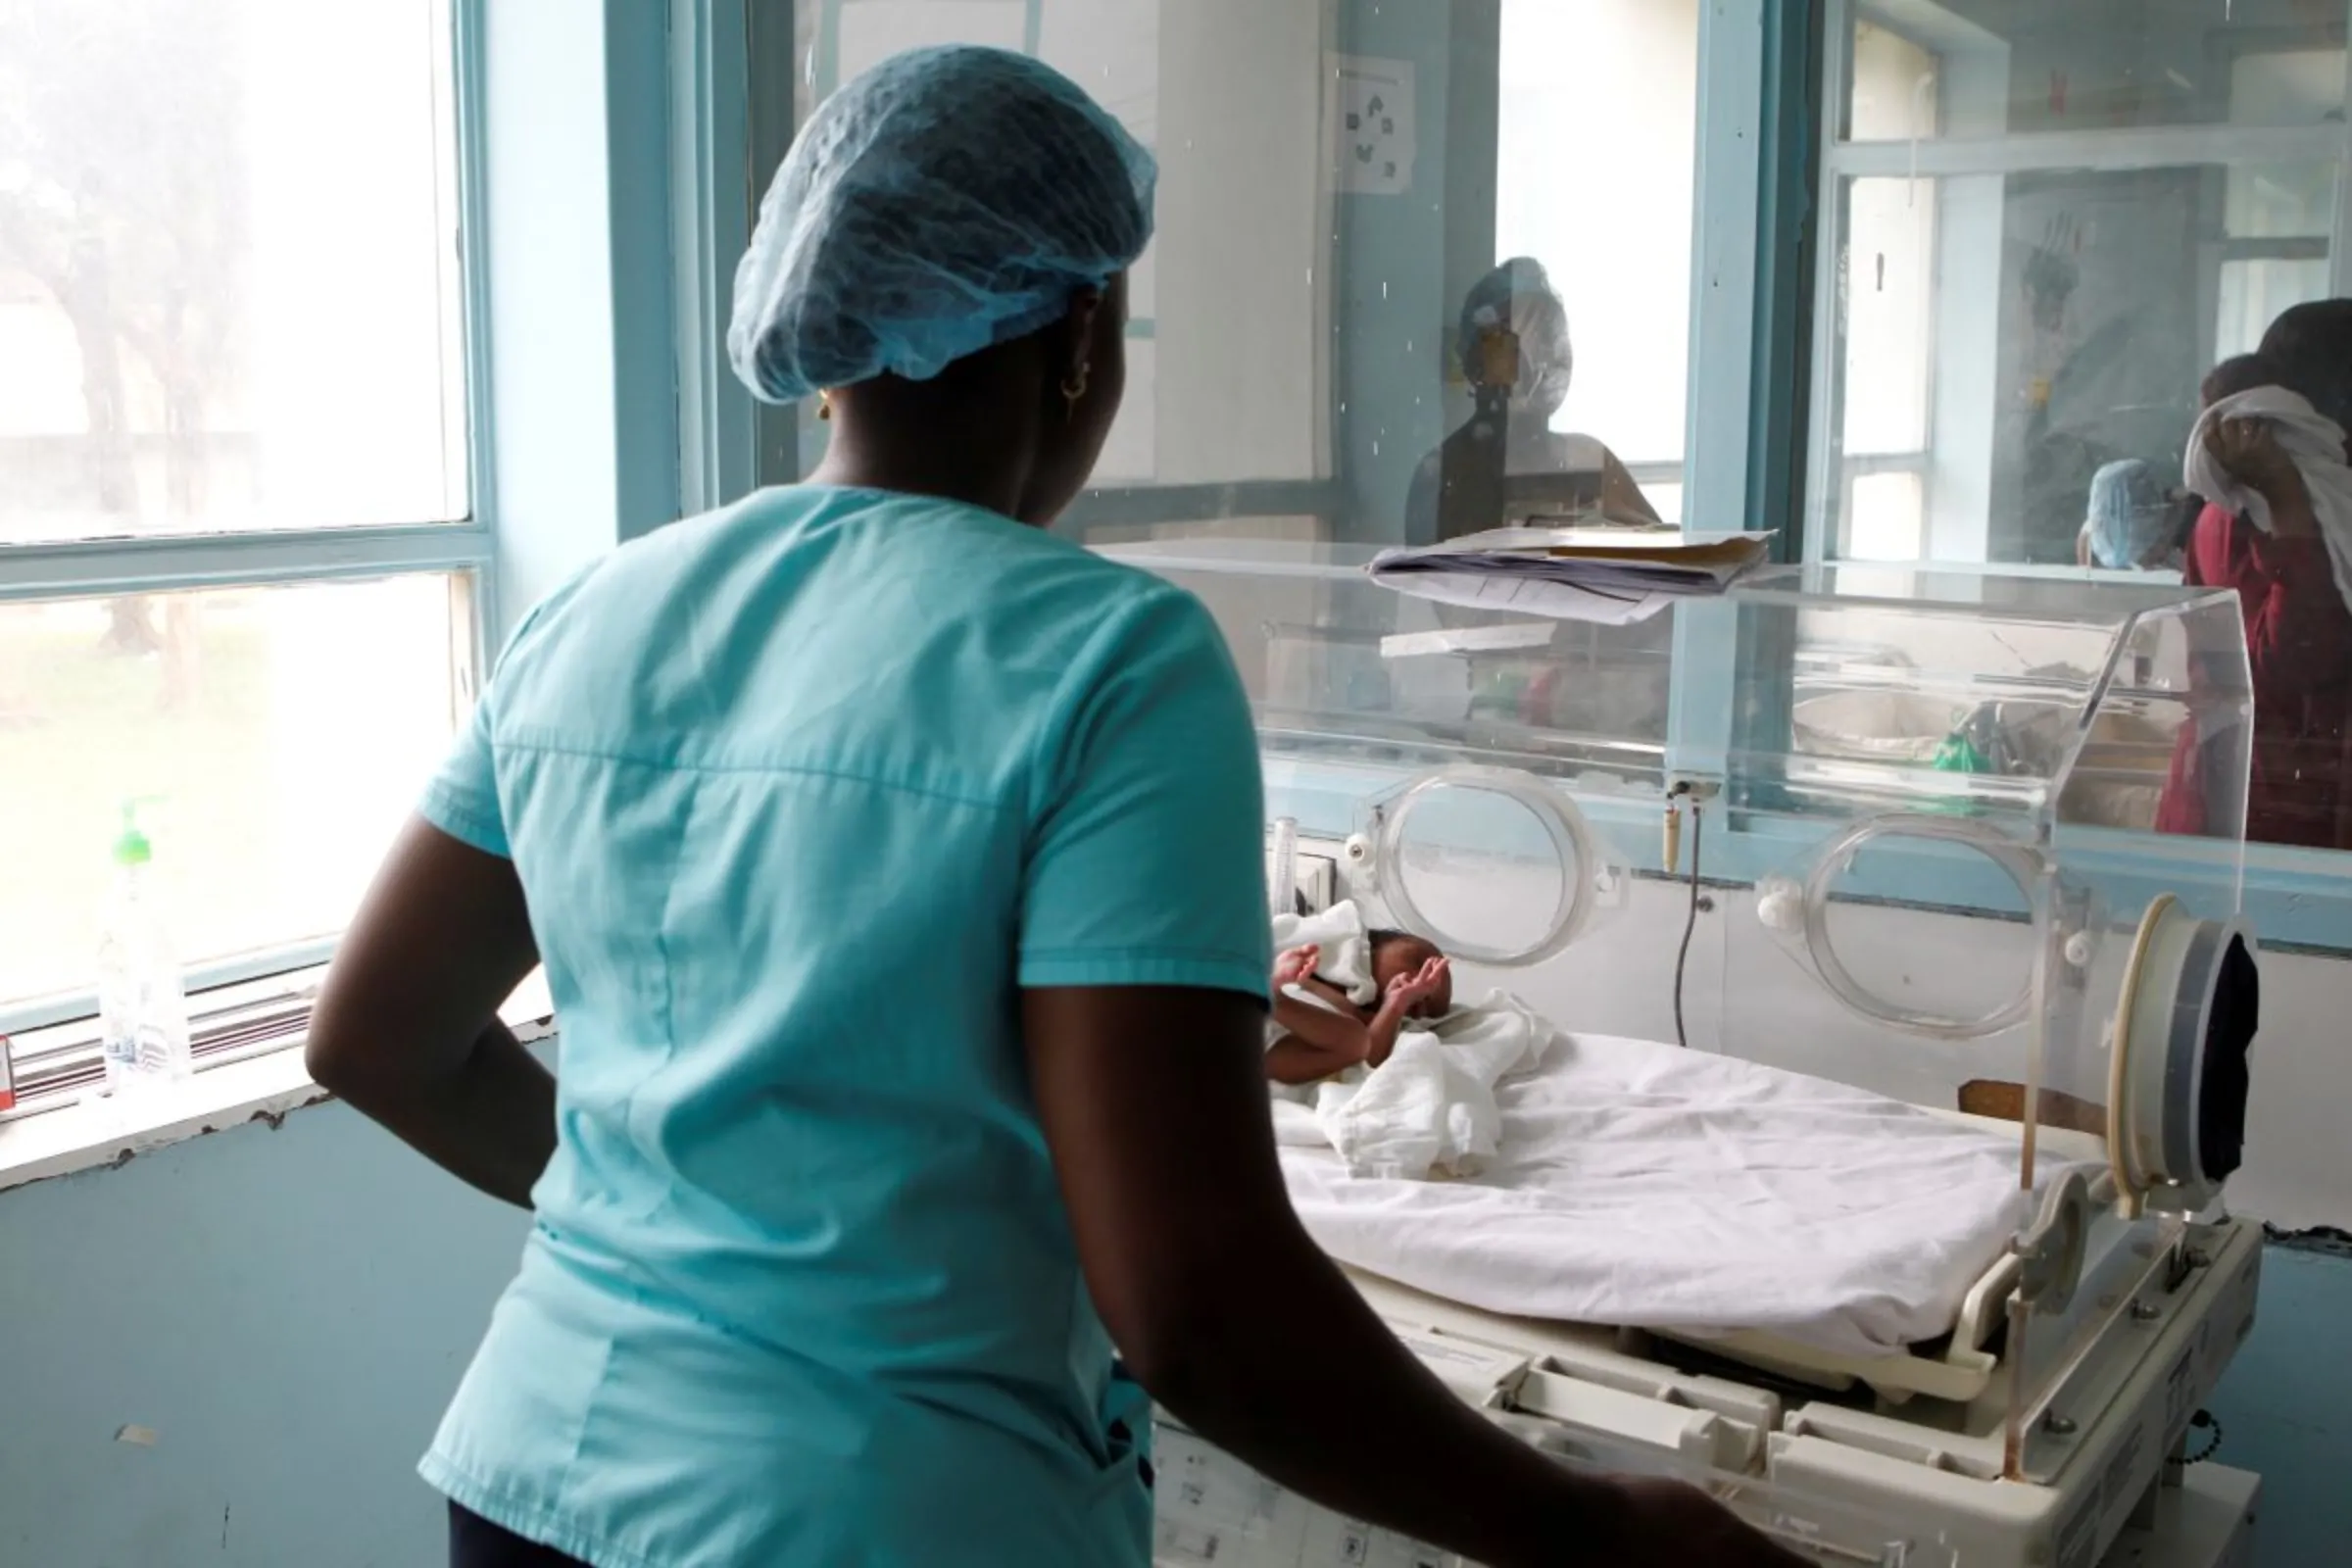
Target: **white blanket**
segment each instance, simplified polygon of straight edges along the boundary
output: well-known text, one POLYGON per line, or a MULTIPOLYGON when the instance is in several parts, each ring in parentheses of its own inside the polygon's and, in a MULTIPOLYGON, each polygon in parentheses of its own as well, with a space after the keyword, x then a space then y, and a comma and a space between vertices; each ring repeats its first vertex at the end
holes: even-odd
POLYGON ((1514 998, 1498 992, 1433 1024, 1402 1030, 1391 1056, 1377 1068, 1355 1071, 1317 1086, 1311 1107, 1300 1098, 1279 1092, 1273 1102, 1278 1141, 1290 1147, 1326 1147, 1336 1152, 1350 1176, 1411 1181, 1438 1175, 1473 1175, 1497 1153, 1502 1131, 1495 1086, 1507 1075, 1538 1060, 1552 1038, 1551 1028, 1514 998))
POLYGON ((1373 978, 1369 934, 1357 905, 1344 900, 1317 913, 1301 916, 1285 914, 1274 917, 1272 929, 1276 953, 1311 945, 1321 950, 1316 976, 1342 990, 1356 1006, 1371 1005, 1380 993, 1373 978))
POLYGON ((1514 1315, 1711 1335, 1758 1329, 1840 1355, 1887 1355, 1950 1331, 1965 1294, 2027 1217, 2016 1141, 1850 1088, 1739 1060, 1642 1042, 1572 1035, 1549 1050, 1541 1069, 1500 1085, 1500 1152, 1478 1181, 1425 1182, 1354 1177, 1333 1153, 1287 1146, 1281 1153, 1293 1200, 1314 1238, 1342 1262, 1470 1306, 1514 1315))
POLYGON ((2328 547, 2337 589, 2352 608, 2352 466, 2346 464, 2344 429, 2315 410, 2303 396, 2280 386, 2263 386, 2218 401, 2205 412, 2192 433, 2184 458, 2183 484, 2191 492, 2233 513, 2244 514, 2264 532, 2274 532, 2268 500, 2225 470, 2206 448, 2206 437, 2218 422, 2230 419, 2257 419, 2272 425, 2278 444, 2293 461, 2309 493, 2314 516, 2328 547))

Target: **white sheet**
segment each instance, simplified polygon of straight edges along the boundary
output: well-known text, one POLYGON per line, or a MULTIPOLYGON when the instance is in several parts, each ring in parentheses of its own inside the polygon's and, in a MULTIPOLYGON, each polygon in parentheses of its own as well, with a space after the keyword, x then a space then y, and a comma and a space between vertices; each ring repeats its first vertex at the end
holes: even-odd
POLYGON ((2267 421, 2303 478, 2315 517, 2328 548, 2339 595, 2352 608, 2352 466, 2346 466, 2344 429, 2315 410, 2301 395, 2279 386, 2262 386, 2220 400, 2202 414, 2185 450, 2182 483, 2190 491, 2232 512, 2246 514, 2263 532, 2274 532, 2268 500, 2224 469, 2205 447, 2209 431, 2228 418, 2267 421))
POLYGON ((1298 1147, 1295 1113, 1281 1154, 1295 1205, 1317 1242, 1343 1262, 1466 1305, 1520 1316, 1709 1334, 1761 1330, 1842 1356, 1888 1355, 1950 1331, 1965 1294, 2027 1216, 2016 1142, 1862 1091, 1727 1057, 1607 1037, 1567 1036, 1552 1048, 1540 1069, 1500 1085, 1501 1150, 1478 1180, 1442 1182, 1351 1177, 1334 1153, 1298 1147))
POLYGON ((1294 1147, 1327 1146, 1336 1152, 1351 1176, 1416 1180, 1435 1174, 1473 1176, 1496 1155, 1502 1131, 1495 1086, 1505 1076, 1535 1061, 1554 1035, 1550 1027, 1515 999, 1499 992, 1428 1026, 1407 1027, 1383 1065, 1316 1086, 1310 1110, 1301 1096, 1277 1090, 1274 1102, 1278 1141, 1294 1147))

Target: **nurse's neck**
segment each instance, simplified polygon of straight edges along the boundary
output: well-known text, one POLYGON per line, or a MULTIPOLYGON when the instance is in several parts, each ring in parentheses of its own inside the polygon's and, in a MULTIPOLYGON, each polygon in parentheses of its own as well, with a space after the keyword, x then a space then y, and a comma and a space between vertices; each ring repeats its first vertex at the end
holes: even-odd
POLYGON ((927 383, 886 376, 832 392, 831 439, 826 456, 809 477, 812 484, 867 489, 955 501, 1027 522, 1045 520, 1028 514, 1042 435, 1038 388, 1021 385, 1012 366, 972 367, 966 361, 927 383))

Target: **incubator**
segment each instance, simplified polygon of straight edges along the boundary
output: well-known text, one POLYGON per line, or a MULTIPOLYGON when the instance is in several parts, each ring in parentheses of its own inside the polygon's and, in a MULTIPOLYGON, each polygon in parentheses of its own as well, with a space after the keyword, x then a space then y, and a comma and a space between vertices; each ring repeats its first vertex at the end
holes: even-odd
MULTIPOLYGON (((1156 542, 1115 552, 1197 592, 1222 622, 1257 705, 1282 889, 1347 898, 1458 958, 1457 996, 1491 985, 1519 997, 1560 1031, 1542 1064, 1501 1086, 1502 1152, 1489 1172, 1406 1189, 1350 1173, 1326 1151, 1283 1151, 1299 1212, 1396 1332, 1465 1397, 1571 1463, 1684 1475, 1826 1562, 2016 1568, 2246 1561, 2258 1479, 2209 1461, 2201 1407, 2254 1318, 2261 1232, 2223 1201, 2239 1153, 2257 998, 2256 944, 2239 911, 2252 703, 2235 602, 2200 591, 1838 568, 1782 569, 1645 624, 1608 630, 1412 601, 1365 580, 1369 551, 1330 545, 1156 542)), ((1447 1560, 1306 1508, 1170 1425, 1162 1428, 1161 1560, 1231 1565, 1447 1560)))

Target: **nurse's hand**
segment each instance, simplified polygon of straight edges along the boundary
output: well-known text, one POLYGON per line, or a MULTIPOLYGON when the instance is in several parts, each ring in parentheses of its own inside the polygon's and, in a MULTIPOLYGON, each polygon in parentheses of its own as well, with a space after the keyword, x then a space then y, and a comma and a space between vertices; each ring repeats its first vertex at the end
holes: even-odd
POLYGON ((1620 1484, 1625 1507, 1608 1546, 1583 1554, 1578 1560, 1619 1568, 1807 1568, 1807 1561, 1742 1522, 1699 1489, 1678 1483, 1644 1480, 1620 1484))

